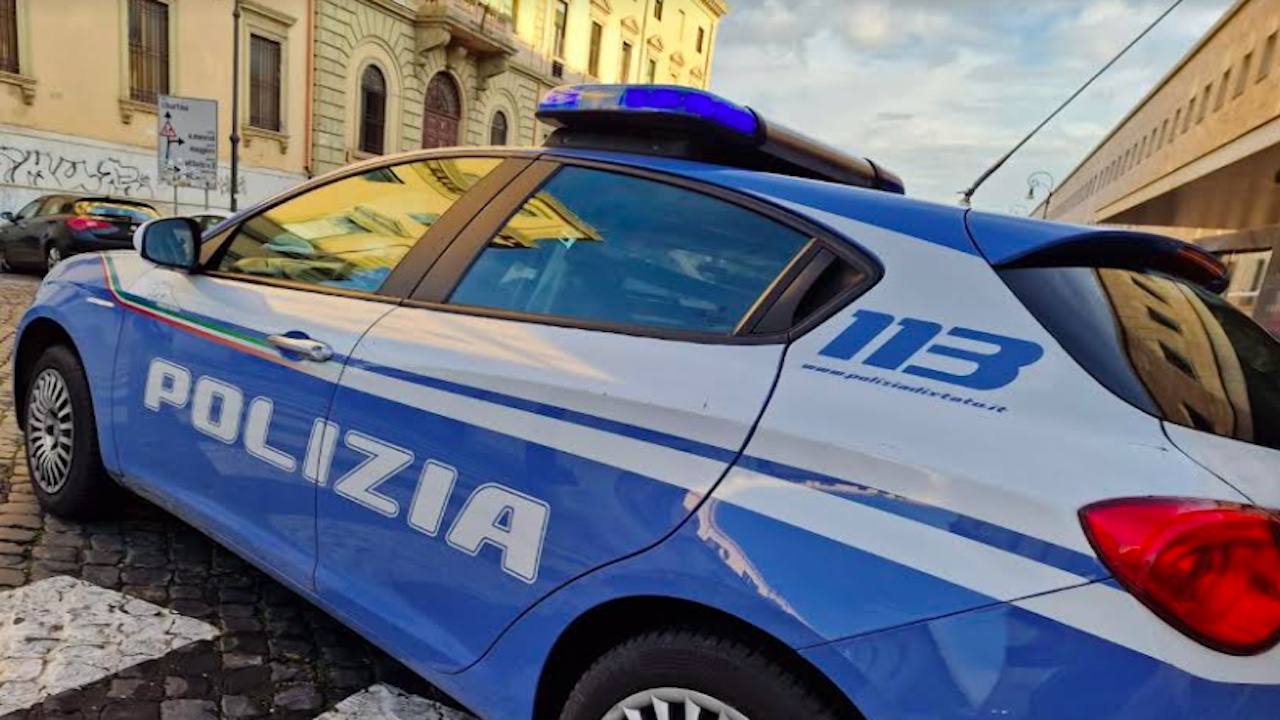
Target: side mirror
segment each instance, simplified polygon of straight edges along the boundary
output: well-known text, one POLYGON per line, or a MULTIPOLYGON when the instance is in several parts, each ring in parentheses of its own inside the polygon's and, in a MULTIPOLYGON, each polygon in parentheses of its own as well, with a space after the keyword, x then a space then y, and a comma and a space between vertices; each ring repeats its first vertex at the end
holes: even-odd
POLYGON ((16 223, 16 217, 13 212, 8 211, 0 212, 0 219, 10 223, 16 223))
POLYGON ((143 258, 158 265, 193 272, 199 268, 199 253, 201 230, 197 222, 189 218, 174 217, 153 220, 144 224, 134 232, 134 246, 143 258))

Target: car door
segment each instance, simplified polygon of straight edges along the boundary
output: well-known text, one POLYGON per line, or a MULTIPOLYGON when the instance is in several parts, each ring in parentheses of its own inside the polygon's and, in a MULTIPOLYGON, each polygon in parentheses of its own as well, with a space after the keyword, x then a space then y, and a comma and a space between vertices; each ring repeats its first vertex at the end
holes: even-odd
POLYGON ((784 340, 763 341, 743 334, 771 291, 813 248, 812 234, 762 207, 662 179, 540 161, 509 188, 505 202, 491 204, 443 256, 409 302, 385 315, 361 340, 341 380, 329 421, 336 441, 332 471, 319 501, 319 595, 388 646, 439 670, 457 670, 476 660, 509 623, 543 596, 574 577, 655 544, 687 518, 732 463, 764 407, 783 355, 784 340))
POLYGON ((34 249, 36 242, 33 228, 36 223, 42 206, 46 204, 48 197, 31 201, 18 212, 13 223, 3 229, 4 251, 8 262, 12 265, 21 265, 33 263, 40 258, 38 251, 34 249))
POLYGON ((438 221, 459 198, 503 163, 499 158, 429 159, 358 171, 300 193, 248 217, 202 248, 207 270, 195 275, 154 267, 132 254, 107 255, 122 304, 130 311, 123 325, 117 363, 120 393, 112 416, 120 435, 120 464, 129 483, 210 531, 249 558, 300 586, 310 586, 315 556, 315 482, 327 460, 324 418, 344 363, 360 337, 398 302, 395 273, 419 279, 438 221))

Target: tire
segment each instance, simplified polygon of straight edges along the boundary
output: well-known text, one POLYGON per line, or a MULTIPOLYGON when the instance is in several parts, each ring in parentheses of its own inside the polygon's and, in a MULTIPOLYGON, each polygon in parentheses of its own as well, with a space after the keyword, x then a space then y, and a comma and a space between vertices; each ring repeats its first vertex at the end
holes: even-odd
POLYGON ((40 504, 48 512, 62 517, 82 519, 101 515, 115 497, 117 486, 107 475, 101 460, 89 386, 81 362, 67 346, 57 345, 45 349, 32 367, 22 409, 26 430, 26 456, 34 490, 40 504))
POLYGON ((7 252, 2 248, 0 248, 0 273, 9 273, 13 271, 13 269, 10 264, 7 257, 7 252))
POLYGON ((66 257, 55 241, 47 244, 44 255, 45 267, 46 272, 50 271, 66 257))
POLYGON ((625 720, 624 707, 646 720, 662 717, 654 710, 657 704, 666 703, 670 709, 669 718, 692 717, 683 713, 684 701, 691 700, 701 708, 700 720, 793 720, 852 720, 823 699, 781 664, 737 641, 689 630, 665 630, 638 636, 619 645, 604 654, 580 678, 562 710, 559 720, 625 720))

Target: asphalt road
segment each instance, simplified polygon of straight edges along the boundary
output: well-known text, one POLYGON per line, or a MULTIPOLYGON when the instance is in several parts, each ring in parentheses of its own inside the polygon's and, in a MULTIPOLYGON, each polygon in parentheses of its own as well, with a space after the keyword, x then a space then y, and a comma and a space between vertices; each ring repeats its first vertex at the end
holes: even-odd
POLYGON ((450 702, 435 689, 305 601, 173 517, 139 500, 103 521, 72 524, 44 514, 33 497, 10 387, 14 328, 38 287, 38 278, 0 274, 0 550, 0 719, 189 720, 264 718, 344 720, 466 720, 465 715, 435 701, 450 702))

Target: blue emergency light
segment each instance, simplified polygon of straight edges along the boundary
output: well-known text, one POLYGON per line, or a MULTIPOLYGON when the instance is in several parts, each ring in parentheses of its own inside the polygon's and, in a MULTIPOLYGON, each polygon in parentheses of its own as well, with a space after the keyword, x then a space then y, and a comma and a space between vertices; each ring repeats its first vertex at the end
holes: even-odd
POLYGON ((866 159, 854 157, 760 117, 752 110, 705 91, 685 87, 654 85, 582 85, 560 87, 550 91, 539 106, 538 119, 559 129, 546 141, 549 147, 609 150, 685 158, 741 168, 805 177, 904 194, 903 182, 894 174, 866 159))

